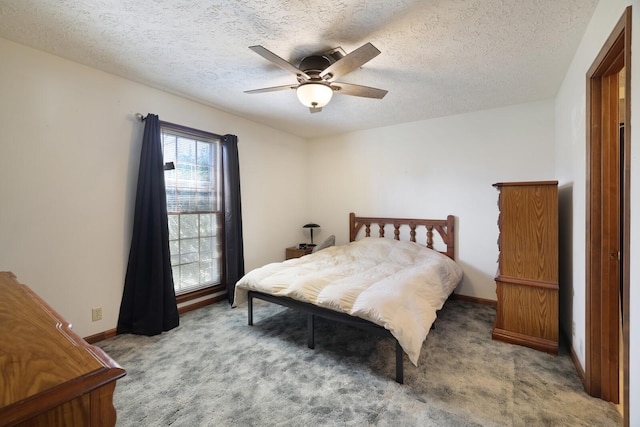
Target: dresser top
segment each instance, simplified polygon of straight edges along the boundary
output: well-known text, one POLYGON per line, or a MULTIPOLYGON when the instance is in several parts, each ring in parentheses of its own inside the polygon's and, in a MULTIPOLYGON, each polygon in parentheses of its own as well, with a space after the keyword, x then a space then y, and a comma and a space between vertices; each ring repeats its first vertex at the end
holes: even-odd
POLYGON ((88 344, 71 330, 71 326, 27 286, 18 282, 14 274, 10 272, 0 272, 0 418, 9 416, 12 412, 19 411, 23 403, 42 399, 53 404, 67 393, 79 395, 100 386, 106 382, 123 376, 126 372, 121 368, 100 349, 88 344))
POLYGON ((501 182, 493 184, 493 186, 497 188, 505 186, 530 186, 539 185, 537 186, 546 185, 558 185, 558 181, 554 181, 533 181, 511 182, 501 182))

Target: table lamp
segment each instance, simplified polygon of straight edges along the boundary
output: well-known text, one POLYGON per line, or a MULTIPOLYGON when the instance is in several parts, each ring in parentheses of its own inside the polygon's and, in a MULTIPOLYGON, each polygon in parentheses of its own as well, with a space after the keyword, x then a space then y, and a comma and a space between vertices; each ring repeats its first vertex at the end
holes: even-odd
POLYGON ((310 229, 310 233, 311 243, 309 246, 315 246, 313 242, 313 232, 314 228, 318 228, 321 227, 317 224, 313 223, 308 223, 303 226, 303 228, 308 228, 310 229))

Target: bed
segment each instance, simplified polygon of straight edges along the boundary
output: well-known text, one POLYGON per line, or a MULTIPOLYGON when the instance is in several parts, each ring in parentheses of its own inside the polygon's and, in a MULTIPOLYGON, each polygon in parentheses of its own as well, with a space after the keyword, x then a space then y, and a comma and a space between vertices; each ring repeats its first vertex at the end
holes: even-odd
POLYGON ((333 246, 305 256, 253 269, 236 283, 234 307, 248 302, 248 324, 253 326, 253 299, 259 299, 302 311, 307 314, 307 346, 314 349, 314 320, 316 316, 358 327, 376 335, 392 337, 396 344, 396 381, 403 384, 403 354, 406 353, 412 363, 417 366, 421 347, 436 319, 436 315, 462 278, 462 269, 453 261, 455 250, 454 218, 450 215, 445 219, 419 219, 359 217, 352 212, 349 216, 349 244, 333 246), (378 238, 372 237, 372 226, 377 228, 378 238), (394 238, 384 238, 391 230, 394 238))

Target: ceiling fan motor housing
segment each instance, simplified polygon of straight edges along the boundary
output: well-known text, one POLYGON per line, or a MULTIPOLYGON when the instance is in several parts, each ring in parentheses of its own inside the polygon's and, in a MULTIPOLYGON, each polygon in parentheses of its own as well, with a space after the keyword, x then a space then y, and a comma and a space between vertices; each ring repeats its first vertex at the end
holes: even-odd
MULTIPOLYGON (((322 80, 319 76, 319 74, 333 63, 330 59, 325 56, 317 55, 314 55, 303 58, 298 68, 306 73, 313 80, 322 80)), ((305 80, 298 76, 298 81, 301 83, 305 80)))

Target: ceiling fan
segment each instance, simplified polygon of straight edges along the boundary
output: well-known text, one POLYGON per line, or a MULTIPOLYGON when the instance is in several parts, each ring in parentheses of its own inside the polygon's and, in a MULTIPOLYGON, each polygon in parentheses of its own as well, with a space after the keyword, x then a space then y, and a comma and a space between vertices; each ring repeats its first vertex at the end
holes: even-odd
POLYGON ((380 51, 369 42, 348 54, 346 54, 340 47, 327 52, 308 56, 302 59, 298 68, 262 46, 249 46, 250 49, 283 69, 296 75, 298 84, 280 86, 244 91, 250 94, 292 89, 296 90, 299 100, 314 113, 322 111, 322 107, 326 106, 331 99, 334 91, 341 94, 370 98, 381 99, 387 94, 386 90, 335 81, 339 78, 358 68, 378 55, 380 51))

